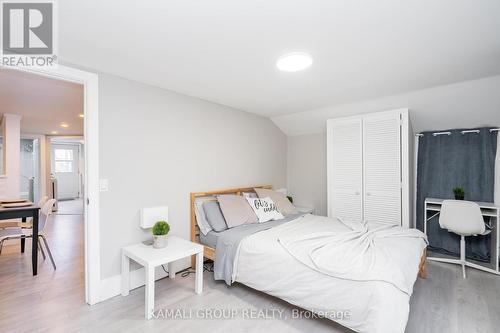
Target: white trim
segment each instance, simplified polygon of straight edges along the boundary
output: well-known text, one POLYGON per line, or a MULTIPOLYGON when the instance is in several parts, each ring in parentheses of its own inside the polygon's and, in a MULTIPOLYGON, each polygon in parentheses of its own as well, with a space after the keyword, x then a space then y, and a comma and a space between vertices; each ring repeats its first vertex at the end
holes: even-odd
POLYGON ((61 65, 59 65, 54 68, 20 68, 6 67, 0 64, 0 67, 19 70, 52 78, 82 84, 84 88, 84 125, 85 155, 85 189, 84 200, 89 200, 85 212, 85 299, 88 304, 94 304, 99 302, 101 279, 100 268, 100 234, 99 211, 99 141, 98 108, 98 76, 97 74, 84 71, 61 65))
POLYGON ((412 196, 411 191, 412 175, 409 173, 412 168, 411 162, 413 150, 410 146, 411 144, 410 139, 413 135, 409 119, 409 109, 400 109, 396 111, 400 113, 401 121, 401 132, 400 136, 401 140, 400 146, 401 150, 401 189, 402 187, 401 195, 402 209, 401 207, 402 219, 402 226, 406 228, 412 227, 413 223, 412 209, 413 205, 410 199, 412 196))

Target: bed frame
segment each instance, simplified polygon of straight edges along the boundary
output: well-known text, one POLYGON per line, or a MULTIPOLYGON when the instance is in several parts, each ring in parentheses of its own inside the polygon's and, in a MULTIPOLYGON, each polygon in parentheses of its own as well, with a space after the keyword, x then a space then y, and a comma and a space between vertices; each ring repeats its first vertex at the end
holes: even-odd
MULTIPOLYGON (((203 245, 204 249, 204 257, 211 260, 215 260, 215 249, 200 243, 199 238, 199 229, 196 220, 195 208, 195 204, 196 198, 226 194, 231 194, 242 195, 243 192, 255 192, 254 188, 272 189, 272 185, 256 185, 258 186, 246 187, 223 189, 214 191, 204 192, 194 192, 190 193, 190 202, 191 224, 191 241, 198 244, 203 245)), ((194 270, 195 266, 195 258, 196 257, 192 256, 191 261, 191 266, 194 270)))
MULTIPOLYGON (((204 247, 204 257, 211 260, 215 260, 215 249, 200 243, 199 238, 199 229, 197 225, 195 211, 195 204, 196 198, 210 196, 226 194, 235 194, 240 195, 244 192, 254 192, 254 188, 272 189, 272 185, 259 185, 257 186, 240 188, 236 188, 224 189, 215 191, 203 192, 194 192, 190 193, 190 201, 191 223, 191 241, 199 244, 204 247)), ((425 248, 420 259, 418 277, 425 279, 427 278, 426 255, 426 250, 425 248)), ((195 266, 195 258, 196 257, 192 256, 191 261, 191 266, 194 270, 195 266)))

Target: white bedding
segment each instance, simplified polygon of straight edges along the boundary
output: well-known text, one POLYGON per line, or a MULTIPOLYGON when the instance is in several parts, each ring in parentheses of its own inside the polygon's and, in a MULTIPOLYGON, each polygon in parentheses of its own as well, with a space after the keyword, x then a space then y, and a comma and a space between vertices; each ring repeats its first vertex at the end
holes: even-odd
POLYGON ((409 282, 411 290, 403 291, 388 281, 359 281, 331 276, 311 267, 305 261, 296 259, 277 240, 291 234, 297 235, 323 231, 343 233, 353 232, 338 220, 311 215, 306 215, 296 220, 246 237, 240 243, 233 269, 234 280, 261 291, 280 298, 290 303, 318 313, 348 313, 348 318, 331 318, 343 325, 359 332, 404 332, 409 314, 409 300, 418 271, 420 259, 427 242, 417 237, 404 237, 390 238, 389 248, 394 249, 392 258, 412 277, 409 282))

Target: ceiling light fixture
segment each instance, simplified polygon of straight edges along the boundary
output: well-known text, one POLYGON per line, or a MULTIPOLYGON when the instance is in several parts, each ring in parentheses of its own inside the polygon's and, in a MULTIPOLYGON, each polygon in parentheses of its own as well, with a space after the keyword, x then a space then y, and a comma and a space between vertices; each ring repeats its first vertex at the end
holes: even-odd
POLYGON ((293 72, 303 70, 311 66, 313 62, 312 56, 306 53, 302 52, 292 52, 294 53, 289 53, 282 56, 277 60, 276 64, 277 68, 281 71, 289 72, 293 72))
POLYGON ((82 113, 80 113, 79 116, 80 118, 84 118, 84 114, 82 113))
POLYGON ((60 127, 64 128, 68 128, 70 126, 66 123, 62 122, 60 125, 60 127))
POLYGON ((51 131, 52 136, 53 135, 57 135, 59 133, 56 131, 51 131))

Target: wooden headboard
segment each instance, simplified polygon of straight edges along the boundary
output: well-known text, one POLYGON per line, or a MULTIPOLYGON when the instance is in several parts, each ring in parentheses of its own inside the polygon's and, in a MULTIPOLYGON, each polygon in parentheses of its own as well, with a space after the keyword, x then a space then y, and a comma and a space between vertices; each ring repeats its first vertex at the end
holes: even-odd
MULTIPOLYGON (((195 210, 195 206, 196 198, 226 194, 233 194, 242 195, 243 192, 254 192, 254 188, 272 189, 272 185, 256 185, 258 186, 223 189, 214 191, 198 192, 194 192, 190 193, 190 201, 191 223, 191 241, 200 244, 204 246, 204 257, 209 259, 214 260, 215 256, 215 249, 205 245, 201 244, 199 240, 199 229, 197 224, 195 210)), ((195 258, 193 255, 191 263, 193 269, 195 266, 195 258)))

